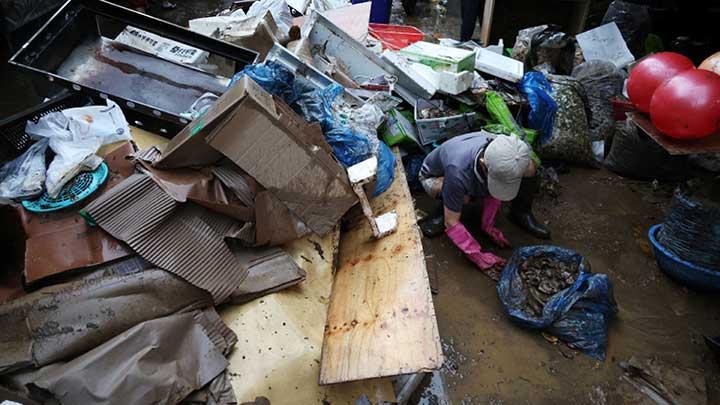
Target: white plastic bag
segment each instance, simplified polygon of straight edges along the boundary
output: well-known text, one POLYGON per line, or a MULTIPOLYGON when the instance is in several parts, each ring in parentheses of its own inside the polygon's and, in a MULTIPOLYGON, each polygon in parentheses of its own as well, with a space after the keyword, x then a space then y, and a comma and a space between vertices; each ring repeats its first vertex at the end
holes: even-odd
POLYGON ((42 117, 37 123, 28 122, 26 126, 26 133, 36 139, 48 138, 50 147, 56 155, 47 170, 46 187, 48 194, 52 197, 56 197, 64 185, 82 170, 94 170, 103 160, 94 155, 102 145, 124 140, 130 140, 130 132, 128 124, 119 106, 111 100, 107 100, 107 106, 95 106, 75 108, 52 113, 42 117))
POLYGON ((40 194, 43 190, 43 184, 45 181, 45 155, 48 144, 48 140, 42 140, 32 145, 21 155, 12 161, 5 163, 0 169, 0 198, 13 199, 20 199, 32 197, 40 194))
POLYGON ((266 10, 270 11, 275 21, 283 36, 287 38, 290 29, 293 25, 293 17, 285 0, 260 0, 253 3, 246 14, 249 17, 261 18, 266 10))

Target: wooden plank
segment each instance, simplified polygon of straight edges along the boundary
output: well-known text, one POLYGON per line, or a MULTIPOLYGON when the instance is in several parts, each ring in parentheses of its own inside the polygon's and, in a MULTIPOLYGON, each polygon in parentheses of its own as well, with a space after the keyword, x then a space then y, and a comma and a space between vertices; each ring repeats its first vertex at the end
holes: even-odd
POLYGON ((386 192, 371 201, 373 212, 383 213, 395 208, 398 215, 398 231, 377 241, 373 238, 370 226, 358 206, 349 215, 349 229, 342 234, 339 251, 339 263, 334 282, 326 324, 319 384, 327 384, 426 371, 441 367, 443 358, 421 240, 413 204, 402 165, 398 156, 393 184, 386 192))
MULTIPOLYGON (((359 41, 363 41, 367 37, 368 31, 368 26, 370 14, 371 2, 367 2, 356 4, 349 6, 326 11, 321 14, 323 15, 353 38, 359 41)), ((307 16, 295 17, 292 24, 302 27, 307 16)))
POLYGON ((481 40, 482 44, 486 47, 490 45, 490 37, 492 25, 493 17, 494 10, 495 0, 485 0, 484 5, 483 15, 481 29, 481 40))
POLYGON ((390 378, 325 386, 318 386, 322 340, 333 277, 339 231, 335 230, 322 239, 314 235, 293 241, 284 247, 298 265, 305 270, 307 279, 300 284, 242 305, 224 305, 219 310, 222 318, 240 339, 229 359, 230 364, 228 370, 238 403, 250 402, 260 395, 268 398, 273 405, 318 404, 353 404, 362 394, 366 394, 372 403, 396 401, 390 378))
POLYGON ((663 135, 652 123, 649 116, 645 114, 635 112, 627 113, 628 118, 632 120, 642 131, 655 141, 671 155, 686 155, 700 153, 720 153, 720 131, 703 139, 680 141, 663 135))

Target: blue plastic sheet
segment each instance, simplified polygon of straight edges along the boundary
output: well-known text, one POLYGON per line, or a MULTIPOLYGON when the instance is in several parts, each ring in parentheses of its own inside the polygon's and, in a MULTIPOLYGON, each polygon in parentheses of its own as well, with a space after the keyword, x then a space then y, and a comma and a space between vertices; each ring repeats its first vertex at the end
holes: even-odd
POLYGON ((233 86, 237 82, 246 75, 251 78, 266 91, 271 94, 281 97, 284 101, 290 105, 298 99, 294 84, 295 78, 293 73, 283 65, 274 61, 267 61, 262 63, 248 65, 241 71, 235 74, 228 85, 228 88, 233 86))
POLYGON ((534 71, 525 73, 520 84, 520 90, 527 98, 530 105, 530 110, 528 114, 528 127, 541 131, 539 141, 540 145, 544 144, 551 138, 553 129, 556 112, 558 107, 555 101, 551 96, 553 91, 550 84, 542 73, 534 71))
POLYGON ((609 321, 618 310, 614 298, 612 284, 607 275, 591 273, 590 266, 584 257, 572 250, 554 246, 530 246, 517 249, 502 272, 497 288, 499 298, 504 309, 512 321, 525 328, 543 330, 598 360, 604 361, 607 344, 607 328, 609 321), (579 275, 572 286, 552 296, 543 309, 543 315, 538 318, 524 311, 528 293, 518 272, 521 264, 530 257, 542 254, 547 255, 556 260, 579 265, 579 275))

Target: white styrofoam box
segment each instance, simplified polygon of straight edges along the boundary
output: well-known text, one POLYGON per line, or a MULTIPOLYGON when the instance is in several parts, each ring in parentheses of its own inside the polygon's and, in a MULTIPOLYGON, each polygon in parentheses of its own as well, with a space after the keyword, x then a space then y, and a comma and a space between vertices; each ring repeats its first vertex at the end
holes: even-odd
POLYGON ((398 51, 401 56, 412 62, 421 63, 429 66, 438 71, 445 71, 457 73, 464 71, 473 71, 475 56, 473 51, 469 50, 446 46, 421 41, 412 44, 398 51))
POLYGON ((351 184, 360 183, 371 180, 375 176, 377 172, 377 158, 374 156, 354 165, 349 167, 347 170, 348 178, 351 184))
POLYGON ((128 25, 114 40, 124 44, 174 62, 192 65, 197 65, 206 62, 209 54, 208 52, 187 45, 128 25))
POLYGON ((441 92, 452 95, 457 95, 468 90, 473 82, 474 72, 468 72, 466 71, 458 73, 443 71, 435 71, 429 66, 418 63, 412 63, 413 70, 430 82, 441 92))
POLYGON ((524 66, 522 62, 496 53, 482 48, 476 48, 475 69, 488 74, 513 82, 518 82, 522 79, 524 72, 524 66))
POLYGON ((609 61, 619 68, 623 68, 635 60, 615 22, 612 22, 593 29, 576 35, 576 38, 581 48, 585 60, 600 60, 609 61))
POLYGON ((443 117, 422 119, 418 114, 418 105, 423 100, 419 100, 415 106, 415 110, 414 114, 418 133, 419 140, 422 145, 429 145, 436 141, 449 138, 466 133, 471 132, 475 120, 476 112, 466 113, 443 117))

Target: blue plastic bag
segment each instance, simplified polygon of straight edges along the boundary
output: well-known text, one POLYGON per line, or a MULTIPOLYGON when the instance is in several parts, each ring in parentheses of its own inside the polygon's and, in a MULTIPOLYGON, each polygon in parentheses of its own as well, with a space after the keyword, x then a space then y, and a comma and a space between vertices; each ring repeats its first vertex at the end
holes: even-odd
POLYGON ((520 84, 520 90, 527 98, 530 105, 530 110, 528 114, 528 127, 537 130, 541 131, 539 141, 540 145, 544 144, 551 138, 553 130, 556 112, 558 108, 556 102, 551 96, 553 91, 550 84, 542 73, 536 71, 526 72, 520 84))
POLYGON ((253 64, 245 66, 243 70, 235 74, 228 85, 228 89, 246 75, 251 78, 266 91, 271 94, 279 96, 289 105, 293 104, 298 98, 294 86, 295 76, 291 71, 281 64, 274 61, 268 61, 258 64, 253 64))
POLYGON ((332 106, 334 100, 344 92, 344 88, 337 84, 332 84, 322 89, 315 88, 304 79, 297 79, 295 86, 298 101, 292 106, 307 122, 319 122, 324 133, 326 139, 331 146, 335 157, 346 167, 362 162, 376 154, 378 161, 376 180, 376 186, 372 196, 376 196, 387 190, 393 181, 394 173, 395 156, 383 142, 379 141, 378 150, 374 151, 373 145, 366 134, 355 130, 349 126, 339 123, 333 113, 332 106))
POLYGON ((554 246, 530 246, 517 249, 504 268, 497 286, 498 295, 504 309, 512 321, 525 328, 543 330, 598 360, 604 361, 607 344, 607 328, 609 321, 618 310, 614 298, 612 284, 607 275, 591 273, 590 266, 584 257, 572 250, 554 246), (543 309, 542 316, 538 318, 524 311, 528 293, 518 272, 521 264, 528 258, 542 253, 560 261, 579 265, 579 274, 572 286, 552 296, 543 309))

